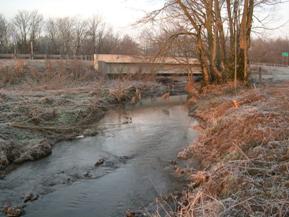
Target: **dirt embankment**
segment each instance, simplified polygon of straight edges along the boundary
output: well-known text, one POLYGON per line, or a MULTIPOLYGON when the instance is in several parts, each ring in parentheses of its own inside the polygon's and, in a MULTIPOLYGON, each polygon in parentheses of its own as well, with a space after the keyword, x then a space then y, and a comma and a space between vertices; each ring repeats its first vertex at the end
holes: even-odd
POLYGON ((201 96, 197 103, 192 106, 190 114, 200 120, 199 128, 201 135, 197 141, 177 156, 181 159, 199 158, 201 162, 203 170, 197 171, 191 168, 183 169, 189 180, 188 188, 183 194, 177 215, 182 217, 195 216, 289 216, 289 88, 289 82, 265 86, 255 89, 240 88, 236 94, 230 84, 225 87, 208 87, 201 96))
POLYGON ((50 154, 54 144, 62 140, 66 140, 84 136, 94 135, 98 132, 99 128, 97 121, 101 119, 107 110, 116 106, 131 103, 135 103, 142 98, 150 96, 160 96, 172 90, 169 86, 158 83, 154 80, 148 80, 144 82, 133 81, 126 79, 109 80, 93 71, 87 63, 73 62, 57 62, 53 64, 51 61, 31 62, 16 62, 2 67, 2 72, 0 69, 0 84, 2 87, 0 90, 0 176, 4 175, 16 166, 21 163, 42 158, 50 154))

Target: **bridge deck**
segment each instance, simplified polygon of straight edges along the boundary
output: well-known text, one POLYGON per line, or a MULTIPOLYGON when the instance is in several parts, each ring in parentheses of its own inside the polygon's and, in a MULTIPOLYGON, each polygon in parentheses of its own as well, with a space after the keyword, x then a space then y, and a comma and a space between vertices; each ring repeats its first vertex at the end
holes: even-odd
POLYGON ((181 58, 163 57, 159 58, 139 56, 117 55, 94 55, 94 66, 96 70, 102 72, 106 74, 122 74, 151 73, 155 73, 161 75, 185 75, 190 73, 195 74, 201 74, 200 69, 199 60, 192 58, 181 58))

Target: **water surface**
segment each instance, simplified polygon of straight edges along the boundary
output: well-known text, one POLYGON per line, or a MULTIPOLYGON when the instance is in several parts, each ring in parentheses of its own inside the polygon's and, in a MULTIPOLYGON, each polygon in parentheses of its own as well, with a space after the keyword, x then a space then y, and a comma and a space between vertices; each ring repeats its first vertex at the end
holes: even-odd
POLYGON ((25 216, 32 217, 60 217, 64 216, 75 217, 122 217, 127 209, 135 210, 146 207, 158 196, 167 194, 180 188, 182 183, 175 177, 170 161, 175 159, 178 152, 191 143, 196 135, 192 128, 194 120, 189 117, 186 106, 180 104, 180 97, 170 101, 156 100, 147 100, 140 106, 125 109, 117 109, 108 113, 100 123, 100 133, 96 136, 57 144, 53 150, 52 155, 39 161, 27 163, 11 173, 4 180, 0 180, 0 204, 10 201, 14 204, 21 203, 21 196, 29 191, 40 195, 39 199, 32 203, 28 203, 25 209, 25 216), (95 166, 96 162, 101 159, 105 160, 102 165, 95 166))

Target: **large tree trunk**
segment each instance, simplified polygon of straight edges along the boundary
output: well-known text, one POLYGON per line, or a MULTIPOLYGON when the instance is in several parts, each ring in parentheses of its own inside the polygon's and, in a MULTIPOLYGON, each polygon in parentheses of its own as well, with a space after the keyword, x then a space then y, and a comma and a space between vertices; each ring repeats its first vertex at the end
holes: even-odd
POLYGON ((243 69, 243 78, 247 83, 249 76, 249 64, 248 53, 250 45, 250 39, 252 23, 252 19, 254 6, 254 0, 244 0, 243 13, 241 24, 240 35, 240 55, 242 59, 241 60, 241 66, 243 69))
POLYGON ((191 0, 175 0, 177 8, 184 17, 188 19, 192 29, 196 32, 197 50, 201 64, 202 69, 204 76, 204 83, 208 83, 213 80, 221 81, 224 78, 233 78, 234 71, 233 68, 234 64, 238 68, 239 78, 247 81, 249 77, 249 63, 248 52, 250 45, 250 38, 254 5, 254 0, 222 0, 222 4, 219 0, 203 0, 199 1, 191 0), (227 53, 226 42, 222 13, 224 3, 226 5, 227 15, 227 20, 224 20, 228 27, 230 43, 230 47, 229 56, 227 53), (241 13, 241 22, 239 17, 241 13))
POLYGON ((221 66, 222 72, 225 68, 226 58, 226 50, 225 37, 223 25, 221 14, 221 11, 220 4, 219 0, 215 0, 214 3, 215 13, 216 19, 215 17, 216 22, 216 26, 218 30, 217 32, 218 34, 219 42, 220 56, 221 66))
POLYGON ((204 49, 204 45, 202 40, 201 31, 201 26, 200 26, 197 33, 197 48, 200 62, 201 66, 202 73, 203 79, 203 85, 205 86, 209 84, 210 77, 209 76, 209 70, 208 63, 209 61, 205 54, 204 49))
POLYGON ((197 42, 197 49, 201 66, 203 78, 203 84, 205 85, 209 84, 209 79, 208 61, 209 63, 208 59, 205 54, 204 50, 204 46, 201 33, 202 33, 202 28, 199 24, 198 26, 197 24, 190 14, 187 8, 183 3, 181 0, 175 0, 178 5, 179 5, 181 9, 184 13, 187 18, 190 22, 191 24, 197 32, 196 40, 197 42))
POLYGON ((235 34, 234 28, 235 30, 234 25, 233 18, 231 8, 231 0, 226 0, 226 5, 228 17, 229 24, 230 40, 230 58, 233 59, 234 55, 235 38, 234 32, 235 34))
POLYGON ((205 3, 207 17, 206 21, 205 26, 207 30, 208 38, 209 51, 210 66, 210 70, 212 74, 217 81, 219 81, 222 79, 222 75, 218 68, 216 66, 217 45, 216 28, 217 28, 214 24, 213 4, 213 0, 208 0, 207 3, 206 5, 205 3))
POLYGON ((246 64, 247 69, 247 73, 245 79, 245 81, 248 81, 250 73, 249 64, 249 50, 251 46, 251 32, 253 20, 254 7, 255 5, 254 0, 250 0, 248 12, 247 26, 246 33, 247 44, 246 55, 246 60, 247 66, 246 64))

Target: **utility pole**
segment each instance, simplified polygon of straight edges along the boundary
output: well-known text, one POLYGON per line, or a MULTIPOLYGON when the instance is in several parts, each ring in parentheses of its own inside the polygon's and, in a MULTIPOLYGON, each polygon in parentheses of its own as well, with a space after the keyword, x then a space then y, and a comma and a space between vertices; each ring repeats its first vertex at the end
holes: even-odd
POLYGON ((34 59, 34 53, 33 42, 32 40, 30 44, 31 46, 31 59, 34 59))

